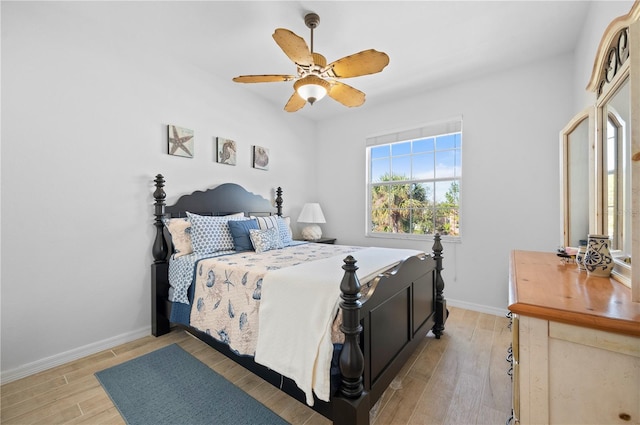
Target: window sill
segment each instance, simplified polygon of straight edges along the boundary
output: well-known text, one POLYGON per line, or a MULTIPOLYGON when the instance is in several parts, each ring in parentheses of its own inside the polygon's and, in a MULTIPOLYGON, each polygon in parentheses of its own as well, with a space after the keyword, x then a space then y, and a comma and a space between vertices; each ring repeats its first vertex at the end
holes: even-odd
MULTIPOLYGON (((434 235, 422 235, 400 234, 399 233, 387 234, 372 233, 364 235, 367 238, 379 239, 402 240, 429 241, 434 241, 434 235)), ((462 243, 462 238, 459 236, 455 236, 441 235, 441 243, 462 243)))

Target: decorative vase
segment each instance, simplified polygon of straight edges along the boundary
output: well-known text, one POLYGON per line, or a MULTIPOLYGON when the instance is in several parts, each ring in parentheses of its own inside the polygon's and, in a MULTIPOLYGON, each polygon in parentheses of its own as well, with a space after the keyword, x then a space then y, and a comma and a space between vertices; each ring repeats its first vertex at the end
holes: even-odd
POLYGON ((590 276, 603 277, 609 277, 613 266, 613 260, 609 248, 609 235, 589 235, 588 237, 587 247, 584 258, 584 266, 590 276))
POLYGON ((576 262, 578 270, 579 271, 585 271, 586 269, 584 263, 584 259, 587 247, 586 243, 585 245, 580 245, 578 249, 578 251, 576 255, 576 262))

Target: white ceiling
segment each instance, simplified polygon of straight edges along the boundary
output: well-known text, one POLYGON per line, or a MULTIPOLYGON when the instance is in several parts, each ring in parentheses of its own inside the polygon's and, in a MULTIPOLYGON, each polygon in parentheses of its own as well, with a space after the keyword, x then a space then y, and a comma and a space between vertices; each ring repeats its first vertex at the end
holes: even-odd
MULTIPOLYGON (((278 27, 290 29, 309 43, 310 30, 305 26, 303 18, 306 13, 314 12, 320 15, 320 25, 314 32, 314 50, 324 55, 329 62, 350 54, 370 48, 386 52, 391 62, 381 73, 342 80, 366 93, 367 101, 361 108, 394 100, 412 92, 429 90, 547 57, 573 51, 589 7, 589 1, 197 1, 193 2, 137 2, 127 4, 124 12, 120 11, 115 30, 128 31, 142 26, 145 30, 132 33, 131 41, 158 48, 237 86, 237 90, 249 90, 273 103, 274 108, 282 109, 293 91, 292 82, 251 84, 238 84, 231 81, 234 76, 252 74, 295 74, 295 66, 280 49, 271 36, 278 27)), ((349 110, 328 97, 312 106, 308 105, 296 113, 312 119, 322 119, 338 113, 345 113, 349 110)))

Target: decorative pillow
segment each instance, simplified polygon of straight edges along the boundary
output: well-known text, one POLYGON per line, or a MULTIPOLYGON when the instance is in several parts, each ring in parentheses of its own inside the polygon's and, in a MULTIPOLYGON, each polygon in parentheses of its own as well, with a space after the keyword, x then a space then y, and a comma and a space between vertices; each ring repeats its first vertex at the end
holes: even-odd
POLYGON ((284 246, 289 246, 292 242, 292 231, 290 225, 290 217, 277 217, 277 221, 279 230, 280 237, 284 246))
POLYGON ((191 223, 188 218, 165 218, 163 221, 171 236, 174 250, 174 258, 176 258, 189 254, 193 252, 191 235, 191 223))
POLYGON ((277 216, 273 215, 270 216, 258 217, 251 216, 252 219, 256 219, 259 225, 259 228, 262 230, 269 229, 267 228, 277 227, 277 216))
MULTIPOLYGON (((163 222, 167 228, 171 235, 174 250, 173 251, 175 259, 193 252, 191 233, 191 223, 188 217, 183 218, 164 218, 163 222)), ((243 212, 223 216, 228 218, 245 217, 243 212)))
POLYGON ((231 233, 236 251, 250 251, 254 249, 248 232, 252 229, 260 230, 257 220, 253 219, 248 220, 239 221, 229 220, 228 225, 231 233))
POLYGON ((257 217, 250 217, 257 220, 260 228, 262 230, 274 227, 278 228, 280 237, 283 244, 283 246, 289 246, 292 241, 292 232, 290 226, 290 217, 283 217, 272 215, 273 216, 257 217))
POLYGON ((282 242, 280 239, 278 229, 274 227, 262 230, 252 229, 249 230, 250 239, 252 243, 256 253, 259 253, 274 249, 279 249, 283 248, 282 242))
POLYGON ((186 213, 191 222, 192 228, 191 232, 193 251, 199 254, 207 254, 227 250, 234 250, 234 242, 228 224, 229 221, 234 221, 249 220, 246 217, 237 215, 227 216, 202 216, 188 212, 186 213))
POLYGON ((247 217, 246 217, 244 212, 240 212, 236 213, 223 216, 224 217, 231 219, 234 218, 249 218, 247 217))

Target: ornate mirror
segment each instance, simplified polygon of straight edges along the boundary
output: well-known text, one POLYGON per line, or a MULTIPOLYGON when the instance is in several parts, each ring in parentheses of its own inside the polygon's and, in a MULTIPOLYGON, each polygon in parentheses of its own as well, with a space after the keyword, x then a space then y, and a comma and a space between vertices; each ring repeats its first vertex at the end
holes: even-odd
POLYGON ((627 15, 617 18, 607 28, 599 46, 591 79, 587 89, 596 93, 595 126, 595 203, 595 217, 589 228, 591 233, 609 234, 615 265, 612 273, 614 277, 632 288, 632 301, 640 302, 640 266, 634 264, 640 262, 640 184, 640 21, 640 2, 636 1, 627 15))

